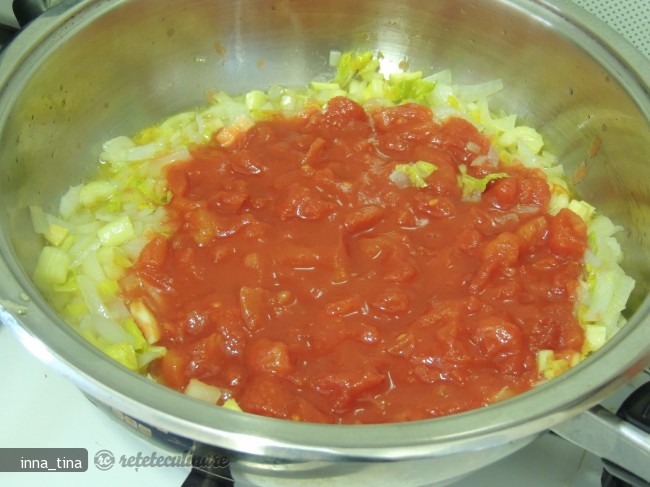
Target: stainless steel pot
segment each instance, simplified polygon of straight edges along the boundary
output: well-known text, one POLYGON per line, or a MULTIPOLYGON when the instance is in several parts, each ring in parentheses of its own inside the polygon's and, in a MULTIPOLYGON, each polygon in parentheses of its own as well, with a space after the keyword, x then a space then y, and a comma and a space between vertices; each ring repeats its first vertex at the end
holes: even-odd
POLYGON ((231 474, 245 482, 284 485, 304 483, 331 485, 381 484, 395 474, 405 486, 453 481, 526 445, 542 432, 587 410, 650 362, 650 278, 650 68, 648 61, 606 26, 564 0, 416 0, 405 1, 214 0, 91 0, 62 2, 33 21, 0 54, 0 318, 34 354, 65 375, 94 400, 159 430, 223 449, 232 457, 231 474), (50 209, 65 190, 93 172, 101 143, 115 135, 130 134, 173 113, 203 103, 206 91, 217 89, 239 92, 275 83, 300 85, 327 72, 329 50, 377 49, 396 62, 407 58, 411 69, 451 69, 460 83, 502 78, 506 88, 492 107, 519 114, 522 121, 539 129, 569 174, 585 163, 589 171, 577 187, 581 194, 626 229, 621 238, 625 254, 624 269, 637 280, 626 327, 604 348, 565 375, 526 394, 483 409, 434 420, 388 425, 340 426, 294 423, 234 412, 200 403, 119 367, 83 341, 56 316, 29 280, 41 242, 31 230, 27 207, 34 204, 50 209))

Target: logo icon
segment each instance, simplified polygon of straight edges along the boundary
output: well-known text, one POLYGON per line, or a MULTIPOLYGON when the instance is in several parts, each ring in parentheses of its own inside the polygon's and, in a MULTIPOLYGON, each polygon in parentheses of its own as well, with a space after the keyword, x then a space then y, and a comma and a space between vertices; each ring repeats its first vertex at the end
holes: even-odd
POLYGON ((115 458, 111 451, 107 450, 100 450, 95 454, 94 459, 94 463, 96 467, 100 470, 105 471, 111 469, 115 463, 115 458))

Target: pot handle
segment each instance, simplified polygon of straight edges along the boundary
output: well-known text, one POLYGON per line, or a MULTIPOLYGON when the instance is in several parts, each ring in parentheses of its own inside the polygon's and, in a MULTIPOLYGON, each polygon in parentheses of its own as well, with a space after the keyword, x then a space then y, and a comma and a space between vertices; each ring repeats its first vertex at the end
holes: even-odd
MULTIPOLYGON (((61 2, 63 0, 13 0, 12 7, 14 15, 20 27, 20 29, 51 7, 61 2)), ((19 32, 19 28, 13 26, 0 23, 0 51, 9 44, 9 43, 15 36, 19 32)))
POLYGON ((20 26, 23 27, 51 7, 61 3, 62 0, 13 0, 12 6, 14 14, 20 26))
POLYGON ((647 487, 650 483, 650 380, 638 388, 623 402, 615 415, 600 404, 575 417, 552 428, 554 433, 601 458, 605 468, 602 479, 603 485, 618 485, 615 479, 620 479, 630 485, 647 487))

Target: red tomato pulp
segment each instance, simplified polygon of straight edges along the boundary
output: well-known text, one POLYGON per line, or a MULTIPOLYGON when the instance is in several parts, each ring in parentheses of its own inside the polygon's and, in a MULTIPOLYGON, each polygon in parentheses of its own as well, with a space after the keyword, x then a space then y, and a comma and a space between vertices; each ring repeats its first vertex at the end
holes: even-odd
POLYGON ((158 320, 167 353, 151 370, 163 384, 182 391, 192 377, 221 388, 247 412, 281 418, 318 422, 373 423, 423 419, 473 409, 527 390, 539 381, 535 352, 547 348, 568 356, 581 350, 584 335, 573 311, 586 243, 586 228, 580 217, 568 210, 548 215, 549 187, 542 172, 515 164, 493 166, 485 162, 491 143, 467 121, 456 117, 438 123, 429 109, 412 103, 367 111, 347 98, 335 98, 321 111, 312 110, 294 118, 276 118, 259 122, 226 148, 216 141, 195 150, 190 161, 169 166, 167 178, 173 198, 167 209, 174 230, 170 235, 153 237, 130 272, 140 285, 124 290, 126 300, 142 299, 158 320), (437 166, 424 188, 400 187, 390 180, 396 165, 424 160, 437 166), (498 172, 508 175, 491 181, 480 198, 464 198, 458 180, 461 163, 476 179, 498 172))

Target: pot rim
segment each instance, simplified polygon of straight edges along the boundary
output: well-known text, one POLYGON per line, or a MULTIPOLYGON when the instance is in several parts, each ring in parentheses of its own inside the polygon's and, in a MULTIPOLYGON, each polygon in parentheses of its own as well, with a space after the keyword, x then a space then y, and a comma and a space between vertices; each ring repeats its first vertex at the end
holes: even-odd
MULTIPOLYGON (((51 310, 19 264, 6 235, 0 236, 0 296, 10 301, 0 300, 0 318, 32 353, 99 401, 158 428, 201 442, 248 453, 298 460, 346 458, 350 459, 389 460, 422 458, 484 448, 539 433, 595 404, 650 362, 650 298, 646 297, 624 328, 596 354, 563 375, 528 392, 491 406, 445 417, 419 421, 376 425, 326 425, 286 421, 218 408, 183 395, 125 369, 83 340, 51 310), (25 312, 17 312, 10 302, 16 302, 25 312), (617 349, 623 343, 626 354, 623 358, 617 349)), ((589 52, 601 54, 604 67, 620 81, 633 87, 630 94, 646 117, 650 120, 650 63, 610 28, 568 1, 508 0, 515 8, 532 9, 549 21, 568 24, 572 40, 589 52)), ((0 56, 0 124, 4 123, 11 94, 10 83, 18 85, 21 78, 30 74, 22 67, 29 56, 44 56, 56 41, 127 0, 88 0, 79 2, 64 2, 33 21, 0 56)))

